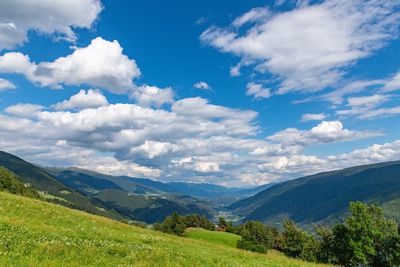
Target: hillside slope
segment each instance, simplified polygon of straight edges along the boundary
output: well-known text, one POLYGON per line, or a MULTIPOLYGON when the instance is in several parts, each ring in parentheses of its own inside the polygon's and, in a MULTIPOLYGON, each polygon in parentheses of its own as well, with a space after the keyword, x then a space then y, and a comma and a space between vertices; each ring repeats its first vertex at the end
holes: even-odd
POLYGON ((73 186, 80 187, 86 193, 98 192, 103 189, 120 189, 132 193, 144 194, 148 193, 152 194, 155 193, 182 193, 164 183, 148 179, 123 176, 114 176, 80 168, 70 167, 72 168, 47 168, 47 170, 55 176, 60 182, 72 182, 73 186))
POLYGON ((202 240, 213 243, 220 244, 231 247, 236 248, 237 244, 238 241, 242 239, 243 238, 239 235, 232 233, 217 231, 212 231, 200 228, 189 228, 185 230, 184 236, 190 238, 198 240, 202 240))
POLYGON ((212 206, 203 201, 176 193, 170 193, 176 190, 163 183, 146 179, 123 177, 117 177, 81 169, 75 168, 64 169, 60 168, 45 168, 34 165, 20 158, 8 153, 0 151, 0 166, 14 173, 25 183, 31 185, 38 190, 42 199, 60 204, 66 206, 115 219, 126 219, 151 223, 163 221, 166 217, 176 211, 181 215, 196 213, 212 218, 216 213, 212 206), (158 191, 161 189, 167 190, 165 191, 158 191))
POLYGON ((172 236, 146 229, 137 228, 108 219, 44 202, 0 192, 0 256, 0 266, 164 266, 285 266, 322 266, 317 264, 307 263, 285 257, 278 253, 272 251, 267 255, 257 254, 207 242, 172 236))
POLYGON ((278 221, 285 217, 289 217, 299 223, 306 224, 320 222, 332 222, 343 215, 350 201, 361 201, 369 203, 379 203, 384 207, 388 216, 400 220, 400 213, 396 212, 400 207, 400 161, 354 167, 332 172, 321 173, 285 182, 274 186, 252 197, 236 202, 229 207, 240 215, 245 216, 245 220, 258 220, 269 223, 273 223, 278 221))
POLYGON ((113 176, 76 168, 64 169, 48 169, 60 183, 67 185, 88 197, 92 203, 105 207, 109 210, 113 210, 122 216, 129 219, 149 223, 161 222, 169 215, 176 212, 182 215, 197 213, 211 218, 217 213, 210 204, 192 197, 186 196, 179 193, 164 183, 147 179, 135 178, 120 176, 113 176))
POLYGON ((159 196, 148 196, 133 194, 118 190, 106 189, 91 197, 95 202, 115 211, 124 216, 131 219, 145 222, 151 224, 163 221, 168 216, 175 212, 181 215, 195 214, 204 215, 208 218, 212 218, 216 213, 212 207, 207 203, 188 196, 177 196, 173 195, 159 196))
POLYGON ((240 199, 254 195, 273 185, 274 184, 268 184, 252 188, 232 188, 219 185, 202 183, 180 182, 162 182, 149 179, 124 176, 113 176, 79 168, 47 168, 47 171, 54 175, 60 181, 71 186, 84 194, 88 194, 97 193, 103 189, 121 189, 128 192, 136 194, 148 194, 152 195, 159 194, 188 195, 193 197, 211 202, 218 205, 223 205, 230 204, 240 199), (103 188, 107 181, 109 183, 107 188, 103 188))
POLYGON ((0 166, 0 191, 8 192, 9 193, 23 196, 35 198, 39 198, 39 194, 36 189, 30 186, 24 184, 22 180, 17 176, 4 167, 0 166))
POLYGON ((78 209, 87 211, 96 214, 113 218, 119 219, 122 217, 112 211, 107 210, 103 207, 99 207, 95 205, 86 197, 73 189, 58 181, 50 174, 41 168, 38 167, 11 154, 1 151, 0 152, 0 166, 2 166, 16 175, 25 183, 29 184, 41 192, 42 197, 46 198, 50 201, 69 206, 78 209))

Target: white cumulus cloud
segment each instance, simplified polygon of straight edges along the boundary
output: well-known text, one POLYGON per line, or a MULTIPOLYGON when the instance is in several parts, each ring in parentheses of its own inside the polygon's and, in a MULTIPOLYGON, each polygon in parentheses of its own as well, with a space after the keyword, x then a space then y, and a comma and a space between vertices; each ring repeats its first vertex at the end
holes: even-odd
POLYGON ((13 0, 11 1, 0 1, 0 49, 11 49, 28 41, 27 31, 35 31, 40 34, 53 35, 57 38, 69 41, 76 41, 77 37, 73 28, 91 28, 102 9, 102 3, 98 0, 13 0))
POLYGON ((288 145, 295 145, 293 144, 306 145, 324 143, 340 142, 365 138, 382 135, 381 132, 349 130, 344 128, 342 123, 339 121, 323 121, 314 127, 309 130, 301 130, 294 128, 289 128, 276 133, 268 138, 270 140, 282 143, 288 145))
POLYGON ((166 104, 173 104, 175 95, 171 87, 164 88, 164 89, 155 86, 141 85, 143 86, 135 87, 131 92, 130 97, 136 100, 139 105, 147 107, 153 106, 158 108, 166 104))
POLYGON ((39 112, 41 112, 44 108, 43 106, 34 104, 24 103, 20 103, 15 105, 9 106, 5 109, 5 112, 12 115, 20 117, 28 117, 28 118, 37 116, 39 112))
POLYGON ((74 85, 78 86, 84 84, 102 88, 114 93, 125 93, 132 89, 134 85, 132 80, 140 76, 140 71, 135 61, 123 54, 123 50, 118 41, 108 41, 99 37, 92 40, 90 44, 86 47, 78 48, 71 54, 67 56, 59 58, 51 62, 42 62, 38 64, 30 61, 29 57, 18 52, 13 52, 7 53, 0 57, 0 73, 15 73, 24 75, 29 80, 42 86, 47 86, 55 88, 60 88, 63 84, 68 85, 74 85))
POLYGON ((92 108, 109 105, 108 104, 107 98, 98 91, 96 90, 89 89, 88 91, 82 90, 81 90, 76 94, 70 97, 70 99, 66 100, 63 101, 54 105, 53 106, 54 109, 59 110, 80 109, 83 108, 92 108))

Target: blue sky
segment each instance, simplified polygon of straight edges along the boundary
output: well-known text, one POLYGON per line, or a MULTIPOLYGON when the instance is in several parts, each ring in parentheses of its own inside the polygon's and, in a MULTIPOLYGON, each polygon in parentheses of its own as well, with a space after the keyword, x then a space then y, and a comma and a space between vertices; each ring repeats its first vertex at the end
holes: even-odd
POLYGON ((209 182, 227 185, 251 185, 295 178, 302 175, 360 164, 399 159, 400 75, 399 4, 376 1, 227 1, 112 1, 82 0, 49 2, 17 0, 0 5, 0 148, 45 166, 78 166, 117 175, 123 174, 169 181, 209 182))

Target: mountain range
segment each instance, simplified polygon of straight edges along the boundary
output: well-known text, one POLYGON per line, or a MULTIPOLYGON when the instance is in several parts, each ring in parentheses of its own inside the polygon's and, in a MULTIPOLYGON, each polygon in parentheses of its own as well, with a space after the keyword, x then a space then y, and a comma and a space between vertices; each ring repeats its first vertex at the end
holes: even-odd
POLYGON ((174 212, 184 215, 196 213, 212 218, 218 213, 216 204, 221 198, 225 204, 261 191, 266 187, 250 188, 230 188, 217 185, 176 182, 168 183, 147 179, 124 176, 113 176, 78 168, 46 168, 32 164, 7 152, 0 152, 0 165, 19 177, 25 183, 31 185, 38 190, 42 197, 53 202, 92 213, 117 219, 121 219, 153 223, 161 221, 167 216, 174 212))
POLYGON ((0 152, 0 165, 24 183, 36 188, 41 196, 49 201, 66 206, 119 220, 140 221, 148 223, 160 222, 167 216, 174 212, 184 215, 196 213, 214 219, 221 211, 240 218, 244 221, 255 220, 274 225, 279 224, 285 218, 290 218, 301 225, 308 226, 315 223, 332 224, 344 217, 350 201, 361 201, 369 203, 376 203, 382 206, 387 216, 400 221, 400 161, 382 163, 358 166, 341 170, 320 173, 276 184, 268 184, 253 188, 231 188, 218 185, 180 182, 163 182, 147 179, 124 176, 113 176, 78 168, 46 168, 32 164, 7 152, 0 152))
POLYGON ((292 219, 296 222, 305 225, 320 223, 330 224, 344 217, 350 201, 360 201, 368 203, 375 203, 382 206, 387 216, 400 221, 400 161, 390 162, 358 166, 340 170, 321 173, 292 180, 275 185, 251 197, 240 200, 230 205, 229 208, 234 212, 244 217, 244 220, 258 220, 268 224, 275 224, 281 222, 283 218, 287 217, 292 219))

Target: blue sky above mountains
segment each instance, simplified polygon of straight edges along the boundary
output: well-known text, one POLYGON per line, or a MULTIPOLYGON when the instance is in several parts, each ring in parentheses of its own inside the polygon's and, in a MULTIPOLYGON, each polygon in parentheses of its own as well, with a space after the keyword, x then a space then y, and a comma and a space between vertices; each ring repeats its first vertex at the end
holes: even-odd
POLYGON ((121 1, 74 0, 64 1, 15 0, 0 2, 0 148, 45 166, 78 166, 117 175, 121 174, 170 181, 208 182, 229 185, 250 185, 294 178, 307 174, 360 164, 400 159, 400 53, 399 27, 400 17, 400 4, 395 1, 235 1, 150 1, 121 1))

